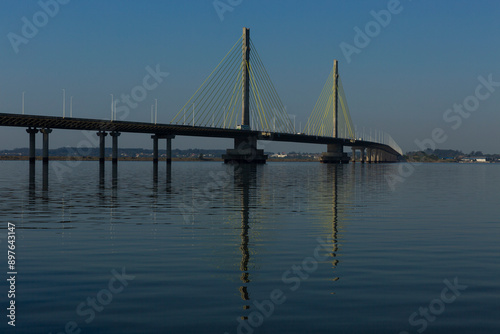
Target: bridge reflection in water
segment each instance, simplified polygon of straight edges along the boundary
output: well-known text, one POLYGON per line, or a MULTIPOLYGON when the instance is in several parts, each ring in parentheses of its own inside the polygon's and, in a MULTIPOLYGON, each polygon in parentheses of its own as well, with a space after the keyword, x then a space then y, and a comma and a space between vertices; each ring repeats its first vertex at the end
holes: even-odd
MULTIPOLYGON (((259 189, 258 177, 263 175, 261 172, 263 167, 258 165, 242 165, 234 164, 234 194, 240 194, 239 202, 241 207, 240 214, 241 223, 240 228, 240 243, 239 247, 241 255, 239 266, 240 273, 239 280, 240 282, 239 293, 243 302, 241 320, 249 322, 249 316, 255 309, 251 302, 252 298, 250 283, 259 284, 252 277, 251 268, 255 268, 255 263, 251 266, 251 254, 257 254, 249 249, 255 244, 255 240, 251 240, 251 237, 257 237, 257 233, 249 233, 252 229, 256 229, 255 225, 258 221, 258 215, 252 215, 252 210, 257 210, 258 203, 252 203, 257 201, 255 194, 250 193, 259 189), (250 217, 253 217, 250 223, 250 217)), ((331 264, 334 271, 339 261, 337 259, 339 232, 339 213, 338 204, 339 180, 343 180, 346 166, 329 164, 324 166, 323 170, 325 174, 325 182, 321 186, 328 188, 328 191, 321 191, 322 194, 328 193, 332 196, 327 200, 331 200, 331 211, 322 211, 323 218, 330 231, 331 239, 326 243, 331 247, 326 254, 329 258, 325 261, 332 263, 331 264)), ((339 278, 334 274, 330 281, 337 281, 339 278)), ((311 201, 316 200, 311 197, 311 201)))
MULTIPOLYGON (((29 163, 29 172, 28 183, 29 193, 33 196, 35 196, 36 186, 36 168, 34 163, 29 163)), ((42 164, 42 191, 47 194, 49 190, 49 173, 50 165, 49 162, 42 164)), ((102 189, 106 188, 106 180, 105 167, 103 163, 99 163, 98 183, 100 188, 102 189)), ((118 164, 113 162, 111 170, 111 184, 112 188, 117 188, 118 184, 118 164)), ((172 175, 172 164, 168 163, 166 166, 166 180, 167 190, 171 191, 172 175)), ((159 174, 158 163, 153 164, 152 176, 154 189, 157 189, 159 180, 158 175, 159 174)), ((56 172, 57 174, 56 168, 52 168, 56 172)))
MULTIPOLYGON (((250 193, 250 188, 255 189, 257 177, 257 165, 234 165, 234 185, 236 189, 239 189, 241 206, 241 234, 240 232, 241 240, 240 248, 241 254, 240 270, 241 274, 240 278, 242 286, 239 289, 242 299, 246 302, 242 309, 246 310, 250 309, 250 298, 248 290, 248 283, 250 283, 250 274, 248 266, 250 261, 249 242, 250 193)), ((247 319, 247 316, 243 316, 243 319, 247 319)))

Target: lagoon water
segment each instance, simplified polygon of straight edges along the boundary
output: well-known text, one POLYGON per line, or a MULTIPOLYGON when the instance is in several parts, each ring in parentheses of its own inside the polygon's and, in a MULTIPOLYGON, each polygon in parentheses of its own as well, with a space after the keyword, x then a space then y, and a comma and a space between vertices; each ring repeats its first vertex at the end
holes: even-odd
POLYGON ((154 181, 152 162, 119 162, 117 179, 113 182, 110 163, 106 165, 106 180, 100 184, 97 162, 84 162, 58 173, 53 167, 65 162, 50 162, 48 190, 43 188, 41 165, 37 163, 35 183, 30 186, 28 162, 0 161, 1 231, 0 245, 5 278, 7 270, 7 221, 16 224, 16 327, 7 326, 7 284, 4 278, 1 283, 2 319, 0 332, 7 333, 388 333, 499 333, 500 291, 499 287, 500 221, 499 208, 500 164, 417 164, 410 175, 408 165, 393 164, 328 166, 317 163, 277 163, 243 168, 208 162, 173 162, 170 183, 164 164, 160 164, 158 178, 154 181), (402 167, 406 167, 404 177, 390 187, 388 182, 402 167))

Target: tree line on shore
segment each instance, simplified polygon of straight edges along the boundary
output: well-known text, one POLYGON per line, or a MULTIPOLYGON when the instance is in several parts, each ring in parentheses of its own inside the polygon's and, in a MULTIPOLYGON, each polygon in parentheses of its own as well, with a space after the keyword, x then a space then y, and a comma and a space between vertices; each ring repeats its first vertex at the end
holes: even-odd
POLYGON ((470 159, 483 158, 487 161, 496 161, 500 160, 500 154, 485 154, 480 151, 472 151, 469 153, 465 153, 460 150, 444 149, 428 149, 424 151, 412 151, 408 152, 403 156, 404 160, 411 162, 435 162, 444 161, 455 162, 460 161, 466 159, 470 159))

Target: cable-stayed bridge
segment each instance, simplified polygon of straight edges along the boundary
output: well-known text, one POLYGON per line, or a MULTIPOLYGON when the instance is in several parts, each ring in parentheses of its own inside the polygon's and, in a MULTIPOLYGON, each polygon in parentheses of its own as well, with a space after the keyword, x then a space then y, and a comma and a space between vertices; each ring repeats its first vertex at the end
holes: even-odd
POLYGON ((105 137, 109 133, 112 138, 113 156, 114 164, 118 159, 118 136, 122 133, 146 133, 152 135, 153 142, 154 162, 158 163, 158 139, 167 139, 167 163, 171 163, 171 140, 177 136, 192 136, 230 138, 234 138, 234 147, 228 150, 223 157, 225 162, 248 163, 265 163, 267 157, 262 150, 257 147, 258 141, 278 141, 327 145, 327 152, 323 153, 321 161, 325 163, 347 163, 349 160, 343 146, 350 146, 354 152, 359 149, 361 162, 394 162, 402 152, 398 145, 389 135, 379 136, 374 140, 356 137, 345 94, 338 72, 338 64, 336 60, 309 118, 304 127, 298 132, 278 94, 250 37, 250 30, 243 27, 243 34, 208 77, 175 116, 169 124, 157 124, 138 122, 12 114, 0 113, 0 126, 25 127, 30 135, 30 162, 35 163, 35 135, 39 130, 43 135, 43 161, 48 163, 48 138, 53 129, 87 130, 96 131, 100 139, 101 163, 104 164, 105 137))

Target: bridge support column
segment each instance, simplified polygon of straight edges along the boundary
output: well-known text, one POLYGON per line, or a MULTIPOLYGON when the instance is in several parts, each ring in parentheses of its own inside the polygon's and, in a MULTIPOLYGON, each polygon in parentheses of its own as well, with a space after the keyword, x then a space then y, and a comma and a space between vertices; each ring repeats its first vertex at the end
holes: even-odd
POLYGON ((320 160, 321 163, 328 163, 341 164, 339 163, 345 164, 349 163, 349 158, 346 153, 343 153, 343 145, 341 144, 327 144, 327 152, 323 152, 321 157, 320 160))
POLYGON ((48 189, 48 180, 49 152, 49 135, 52 131, 52 130, 48 128, 44 128, 39 131, 43 134, 42 162, 43 160, 42 169, 42 190, 47 191, 48 189))
POLYGON ((48 164, 49 158, 49 135, 52 131, 52 130, 48 128, 45 128, 40 130, 40 131, 43 135, 43 156, 42 158, 43 164, 48 164))
POLYGON ((224 163, 249 163, 262 164, 266 163, 268 156, 263 153, 265 152, 261 149, 257 149, 257 137, 241 137, 234 139, 234 149, 227 149, 225 154, 221 157, 224 159, 224 163))
POLYGON ((159 158, 158 149, 158 141, 159 137, 156 135, 152 135, 151 137, 153 140, 153 163, 156 167, 158 164, 158 156, 159 158))
POLYGON ((360 155, 359 162, 364 163, 366 159, 365 156, 365 148, 363 147, 352 147, 352 162, 356 162, 357 160, 356 151, 359 151, 360 153, 360 155))
POLYGON ((159 157, 158 150, 158 141, 159 137, 156 135, 152 135, 151 137, 153 140, 153 180, 155 187, 157 187, 158 177, 158 155, 159 157))
POLYGON ((372 150, 371 148, 367 148, 367 163, 372 163, 372 150))
POLYGON ((99 176, 100 186, 104 185, 105 173, 105 138, 108 134, 104 131, 99 131, 98 130, 97 135, 99 138, 99 176))
POLYGON ((116 131, 112 131, 110 134, 111 137, 112 135, 112 163, 113 165, 117 165, 118 159, 118 136, 120 136, 120 133, 116 131))
POLYGON ((33 190, 35 187, 35 173, 36 151, 36 139, 35 134, 39 131, 35 128, 29 128, 25 130, 29 133, 29 182, 30 190, 33 190))
POLYGON ((105 161, 105 138, 107 135, 107 133, 103 131, 99 131, 98 130, 97 135, 99 138, 99 161, 100 165, 104 165, 105 161))
POLYGON ((172 139, 176 138, 175 137, 175 135, 167 135, 166 138, 166 155, 167 153, 166 161, 167 165, 170 165, 172 162, 172 139))
POLYGON ((29 161, 30 165, 33 164, 35 164, 36 158, 36 149, 35 145, 36 143, 35 134, 39 131, 35 128, 29 128, 25 130, 29 135, 29 161))

